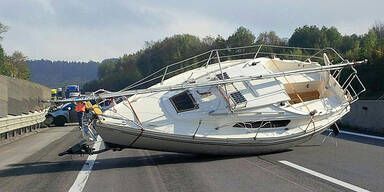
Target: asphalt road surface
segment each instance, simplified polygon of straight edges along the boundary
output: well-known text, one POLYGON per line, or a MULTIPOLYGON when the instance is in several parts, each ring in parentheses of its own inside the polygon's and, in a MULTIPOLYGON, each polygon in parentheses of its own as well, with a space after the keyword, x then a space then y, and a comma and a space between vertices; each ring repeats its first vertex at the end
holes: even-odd
POLYGON ((0 146, 0 192, 11 191, 85 191, 89 192, 102 191, 242 191, 359 191, 367 190, 372 191, 384 191, 384 140, 346 134, 342 134, 333 140, 328 137, 324 144, 320 145, 324 136, 318 136, 309 142, 280 153, 252 156, 219 157, 132 149, 128 149, 118 152, 109 151, 93 157, 94 161, 89 156, 69 155, 61 157, 56 155, 65 150, 80 140, 80 133, 75 126, 48 128, 36 134, 31 135, 11 143, 0 146))

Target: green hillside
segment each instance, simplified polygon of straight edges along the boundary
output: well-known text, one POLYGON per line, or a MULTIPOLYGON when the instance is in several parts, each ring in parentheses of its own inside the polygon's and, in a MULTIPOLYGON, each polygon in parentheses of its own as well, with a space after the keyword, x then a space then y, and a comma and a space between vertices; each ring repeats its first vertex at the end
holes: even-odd
POLYGON ((336 49, 345 58, 351 61, 356 60, 368 59, 368 64, 362 65, 357 67, 360 76, 367 88, 367 92, 363 93, 363 98, 373 99, 378 97, 384 93, 384 85, 381 83, 384 79, 384 57, 383 53, 384 43, 384 24, 378 23, 368 30, 367 34, 358 35, 354 34, 350 35, 343 35, 334 27, 303 26, 295 29, 291 37, 284 39, 278 36, 273 31, 261 33, 256 37, 248 28, 240 27, 231 35, 226 39, 221 36, 200 38, 189 34, 175 35, 156 42, 146 42, 145 48, 135 53, 123 56, 116 60, 108 60, 101 63, 97 72, 98 79, 89 82, 84 85, 84 89, 90 91, 102 88, 114 91, 120 90, 142 78, 168 65, 173 63, 212 49, 242 46, 257 44, 267 44, 291 46, 302 47, 313 47, 317 48, 332 47, 336 49))

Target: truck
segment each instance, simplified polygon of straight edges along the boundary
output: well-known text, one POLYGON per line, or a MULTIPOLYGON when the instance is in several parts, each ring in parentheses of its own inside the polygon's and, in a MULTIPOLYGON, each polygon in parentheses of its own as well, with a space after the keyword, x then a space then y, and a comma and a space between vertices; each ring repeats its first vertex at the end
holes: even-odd
POLYGON ((56 100, 57 98, 57 89, 51 89, 51 100, 56 100))
POLYGON ((57 88, 57 95, 56 93, 57 99, 62 99, 63 97, 62 88, 57 88))
POLYGON ((78 97, 80 96, 80 92, 79 87, 78 85, 68 85, 67 87, 66 85, 65 93, 65 97, 68 98, 74 97, 78 97))

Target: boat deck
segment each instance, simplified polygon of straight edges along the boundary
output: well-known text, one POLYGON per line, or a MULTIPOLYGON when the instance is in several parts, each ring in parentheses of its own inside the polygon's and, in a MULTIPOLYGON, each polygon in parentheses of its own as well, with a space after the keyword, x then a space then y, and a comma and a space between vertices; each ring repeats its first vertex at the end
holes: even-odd
MULTIPOLYGON (((181 111, 177 110, 171 98, 186 91, 166 91, 132 96, 128 99, 133 107, 134 113, 130 108, 127 101, 121 102, 104 113, 110 116, 116 116, 134 121, 145 129, 157 132, 193 136, 219 138, 253 138, 257 134, 257 138, 269 138, 284 137, 303 133, 304 130, 324 126, 331 121, 327 116, 336 111, 331 111, 331 107, 336 108, 342 104, 337 94, 322 90, 321 73, 292 75, 285 78, 276 78, 246 81, 233 83, 221 86, 212 86, 189 89, 187 93, 192 97, 197 106, 193 110, 181 111), (290 123, 286 126, 280 127, 259 128, 234 128, 235 124, 240 122, 282 120, 289 119, 290 123), (318 110, 316 126, 309 125, 309 110, 318 110), (302 104, 298 96, 306 102, 302 104), (138 119, 133 115, 137 113, 138 119)), ((169 85, 192 81, 197 82, 203 82, 222 77, 229 78, 258 74, 262 75, 271 74, 273 70, 267 67, 272 59, 266 58, 258 58, 254 60, 241 60, 221 62, 222 71, 217 63, 206 67, 198 68, 170 78, 164 81, 162 85, 158 84, 152 87, 169 85)), ((295 61, 287 61, 287 66, 282 65, 280 70, 291 70, 292 65, 304 68, 319 65, 315 63, 306 63, 295 61)), ((122 119, 105 118, 104 123, 120 124, 126 124, 122 119)), ((341 118, 339 114, 333 118, 341 118)), ((284 62, 277 60, 279 64, 284 62)))

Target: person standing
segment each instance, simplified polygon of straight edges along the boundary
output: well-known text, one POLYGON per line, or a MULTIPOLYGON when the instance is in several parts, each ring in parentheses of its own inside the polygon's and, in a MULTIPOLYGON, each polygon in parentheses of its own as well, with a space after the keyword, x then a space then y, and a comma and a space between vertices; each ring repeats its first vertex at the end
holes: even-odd
POLYGON ((76 105, 75 110, 77 113, 77 117, 79 122, 79 126, 82 127, 82 121, 84 113, 86 109, 86 107, 84 103, 85 102, 78 102, 76 105))

